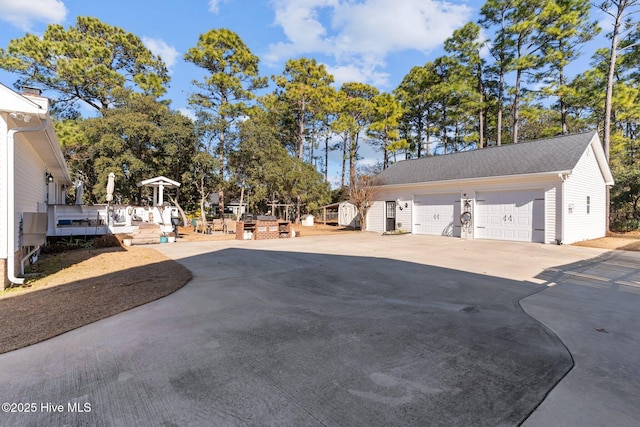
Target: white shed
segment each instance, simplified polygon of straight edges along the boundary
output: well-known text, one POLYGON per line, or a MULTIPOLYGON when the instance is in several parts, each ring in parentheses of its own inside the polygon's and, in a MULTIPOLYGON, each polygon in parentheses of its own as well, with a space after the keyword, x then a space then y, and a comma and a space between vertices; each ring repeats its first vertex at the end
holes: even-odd
POLYGON ((310 214, 308 214, 303 216, 302 215, 301 224, 302 226, 311 227, 315 226, 314 225, 314 216, 310 214))
POLYGON ((47 212, 50 205, 64 202, 65 189, 72 186, 63 155, 60 149, 49 115, 49 100, 41 96, 39 90, 32 90, 19 94, 0 83, 0 146, 6 149, 0 150, 0 207, 0 252, 1 288, 9 282, 21 284, 23 279, 18 277, 24 263, 28 258, 46 240, 47 222, 47 212))
POLYGON ((358 214, 358 210, 356 206, 352 203, 348 201, 340 203, 338 207, 338 225, 346 227, 355 228, 359 227, 358 214))
POLYGON ((613 185, 614 181, 596 131, 497 147, 404 161, 394 164, 381 174, 382 185, 367 218, 367 230, 381 232, 396 229, 401 222, 402 228, 415 234, 422 234, 548 243, 570 243, 604 236, 606 232, 606 187, 613 185))

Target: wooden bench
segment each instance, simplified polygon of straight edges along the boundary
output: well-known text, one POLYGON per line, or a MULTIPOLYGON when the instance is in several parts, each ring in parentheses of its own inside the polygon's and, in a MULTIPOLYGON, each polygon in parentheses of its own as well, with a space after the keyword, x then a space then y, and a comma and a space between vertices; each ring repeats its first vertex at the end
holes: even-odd
POLYGON ((227 231, 227 226, 225 222, 223 220, 219 219, 214 219, 210 225, 212 233, 213 232, 220 231, 224 233, 228 232, 227 231))

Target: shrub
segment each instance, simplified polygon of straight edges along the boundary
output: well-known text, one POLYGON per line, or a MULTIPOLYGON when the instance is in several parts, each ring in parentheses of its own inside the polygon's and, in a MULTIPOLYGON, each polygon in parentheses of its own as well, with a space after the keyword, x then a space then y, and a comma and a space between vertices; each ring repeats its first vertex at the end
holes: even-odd
POLYGON ((110 234, 108 235, 104 235, 93 239, 91 243, 93 248, 103 248, 116 247, 120 246, 120 242, 116 236, 110 234))
POLYGON ((636 230, 640 230, 640 220, 634 219, 627 219, 625 220, 621 220, 613 222, 611 227, 612 231, 622 232, 626 232, 636 230))

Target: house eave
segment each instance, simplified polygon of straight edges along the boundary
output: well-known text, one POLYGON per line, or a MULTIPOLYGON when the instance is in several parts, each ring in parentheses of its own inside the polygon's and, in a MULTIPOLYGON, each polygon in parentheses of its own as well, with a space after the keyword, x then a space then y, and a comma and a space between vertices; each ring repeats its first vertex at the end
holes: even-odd
POLYGON ((573 172, 570 170, 563 170, 561 171, 553 171, 514 175, 487 177, 482 177, 466 178, 449 180, 431 181, 410 183, 392 184, 382 185, 378 188, 383 189, 408 188, 417 187, 449 185, 463 185, 471 183, 493 183, 502 181, 511 183, 521 181, 528 181, 534 179, 556 179, 563 175, 569 175, 573 172))
POLYGON ((595 133, 591 141, 590 147, 591 146, 596 158, 599 167, 606 185, 609 186, 613 186, 615 182, 613 175, 607 161, 605 153, 597 133, 595 133))

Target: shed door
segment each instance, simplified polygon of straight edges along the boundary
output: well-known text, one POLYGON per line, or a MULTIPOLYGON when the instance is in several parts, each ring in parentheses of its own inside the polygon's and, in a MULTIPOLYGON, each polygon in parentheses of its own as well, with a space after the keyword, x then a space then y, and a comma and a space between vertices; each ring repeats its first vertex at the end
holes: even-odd
POLYGON ((478 193, 476 199, 476 238, 482 238, 504 240, 534 242, 544 242, 544 192, 540 190, 525 190, 523 191, 506 191, 478 193))
POLYGON ((460 194, 438 194, 436 195, 423 195, 414 197, 414 233, 419 234, 438 235, 460 237, 461 233, 459 218, 461 213, 460 194))

